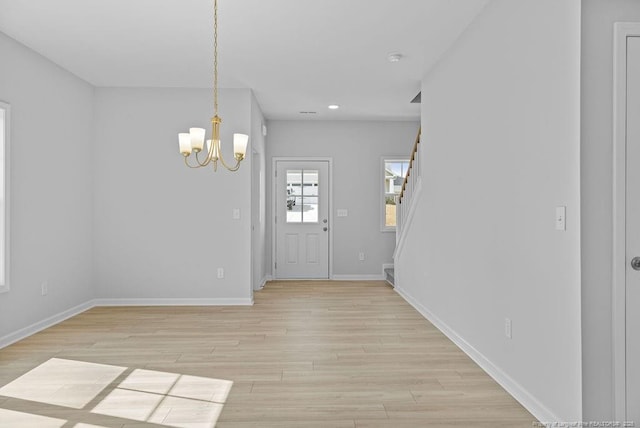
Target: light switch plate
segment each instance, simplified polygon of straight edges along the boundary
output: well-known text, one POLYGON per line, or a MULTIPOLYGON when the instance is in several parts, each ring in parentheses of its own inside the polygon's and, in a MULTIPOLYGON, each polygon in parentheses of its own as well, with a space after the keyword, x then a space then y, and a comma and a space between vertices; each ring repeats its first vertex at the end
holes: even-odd
POLYGON ((347 217, 348 215, 348 210, 346 209, 337 209, 337 217, 347 217))
POLYGON ((556 207, 555 226, 556 230, 563 231, 567 230, 566 229, 566 207, 564 206, 560 206, 556 207))
POLYGON ((235 208, 233 209, 232 218, 235 220, 239 220, 240 218, 240 210, 239 208, 235 208))

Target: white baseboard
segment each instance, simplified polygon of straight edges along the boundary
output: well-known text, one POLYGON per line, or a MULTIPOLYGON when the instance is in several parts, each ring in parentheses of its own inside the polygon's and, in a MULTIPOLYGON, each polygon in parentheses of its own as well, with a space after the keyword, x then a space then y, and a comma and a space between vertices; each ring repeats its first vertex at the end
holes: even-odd
POLYGON ((252 298, 116 298, 114 299, 104 298, 93 300, 95 306, 249 306, 254 304, 252 298))
POLYGON ((334 274, 331 280, 342 281, 365 281, 380 280, 384 280, 384 276, 381 274, 369 274, 359 275, 357 274, 353 275, 347 274, 343 275, 339 274, 334 274))
POLYGON ((171 299, 155 298, 143 299, 94 299, 30 325, 0 338, 0 349, 1 349, 41 331, 97 306, 250 306, 254 303, 252 298, 231 298, 209 299, 205 298, 201 299, 196 298, 192 299, 171 299))
POLYGON ((53 326, 63 321, 79 314, 93 307, 92 300, 79 305, 35 323, 0 338, 0 349, 1 349, 41 331, 45 329, 53 326))
POLYGON ((453 330, 444 322, 436 316, 414 298, 396 285, 395 291, 417 310, 418 312, 428 320, 455 344, 510 394, 521 404, 535 417, 540 421, 561 421, 562 419, 555 415, 536 398, 504 372, 453 330))
POLYGON ((258 289, 254 290, 255 291, 263 289, 267 282, 271 281, 272 280, 272 276, 270 275, 265 275, 261 282, 261 284, 258 289))

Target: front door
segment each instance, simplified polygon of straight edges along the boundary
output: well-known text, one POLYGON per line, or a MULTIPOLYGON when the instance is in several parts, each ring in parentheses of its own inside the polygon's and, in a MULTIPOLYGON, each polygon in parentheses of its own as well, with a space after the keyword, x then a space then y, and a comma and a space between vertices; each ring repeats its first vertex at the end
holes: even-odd
POLYGON ((626 133, 626 247, 626 378, 626 420, 635 421, 636 426, 640 426, 640 269, 640 259, 633 259, 640 256, 640 37, 627 37, 627 82, 626 133))
POLYGON ((329 161, 276 161, 276 219, 276 254, 275 277, 281 279, 328 279, 329 273, 329 161))

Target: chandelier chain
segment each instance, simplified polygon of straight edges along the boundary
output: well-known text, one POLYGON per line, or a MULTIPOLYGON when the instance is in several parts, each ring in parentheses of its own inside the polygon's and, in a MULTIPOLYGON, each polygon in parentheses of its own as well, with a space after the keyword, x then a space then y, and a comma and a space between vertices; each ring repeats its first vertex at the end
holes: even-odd
POLYGON ((218 116, 218 13, 217 0, 214 0, 214 116, 218 116))
POLYGON ((185 163, 190 168, 196 168, 205 167, 211 165, 214 171, 217 171, 218 162, 227 169, 231 171, 238 171, 241 161, 245 159, 246 151, 249 135, 237 133, 233 134, 233 148, 234 158, 236 162, 233 167, 225 162, 221 148, 220 127, 222 120, 218 115, 218 1, 214 0, 213 3, 213 52, 214 56, 213 69, 213 86, 214 115, 211 119, 211 128, 212 134, 210 140, 205 140, 205 129, 201 128, 190 128, 188 133, 179 133, 179 148, 185 163), (191 166, 188 159, 193 152, 196 164, 191 166), (200 159, 199 155, 201 152, 206 155, 204 160, 200 159))

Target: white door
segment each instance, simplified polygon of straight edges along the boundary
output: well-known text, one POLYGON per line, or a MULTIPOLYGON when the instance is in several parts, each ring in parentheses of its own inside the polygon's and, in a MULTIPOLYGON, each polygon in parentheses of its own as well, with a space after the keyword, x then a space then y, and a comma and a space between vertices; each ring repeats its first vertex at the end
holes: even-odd
POLYGON ((282 279, 327 279, 329 275, 329 168, 328 161, 276 161, 276 219, 276 254, 275 277, 282 279))
POLYGON ((627 42, 627 75, 626 148, 626 255, 627 259, 626 278, 626 397, 627 421, 634 421, 640 427, 640 269, 640 259, 632 260, 636 257, 640 257, 640 37, 628 37, 627 42))

